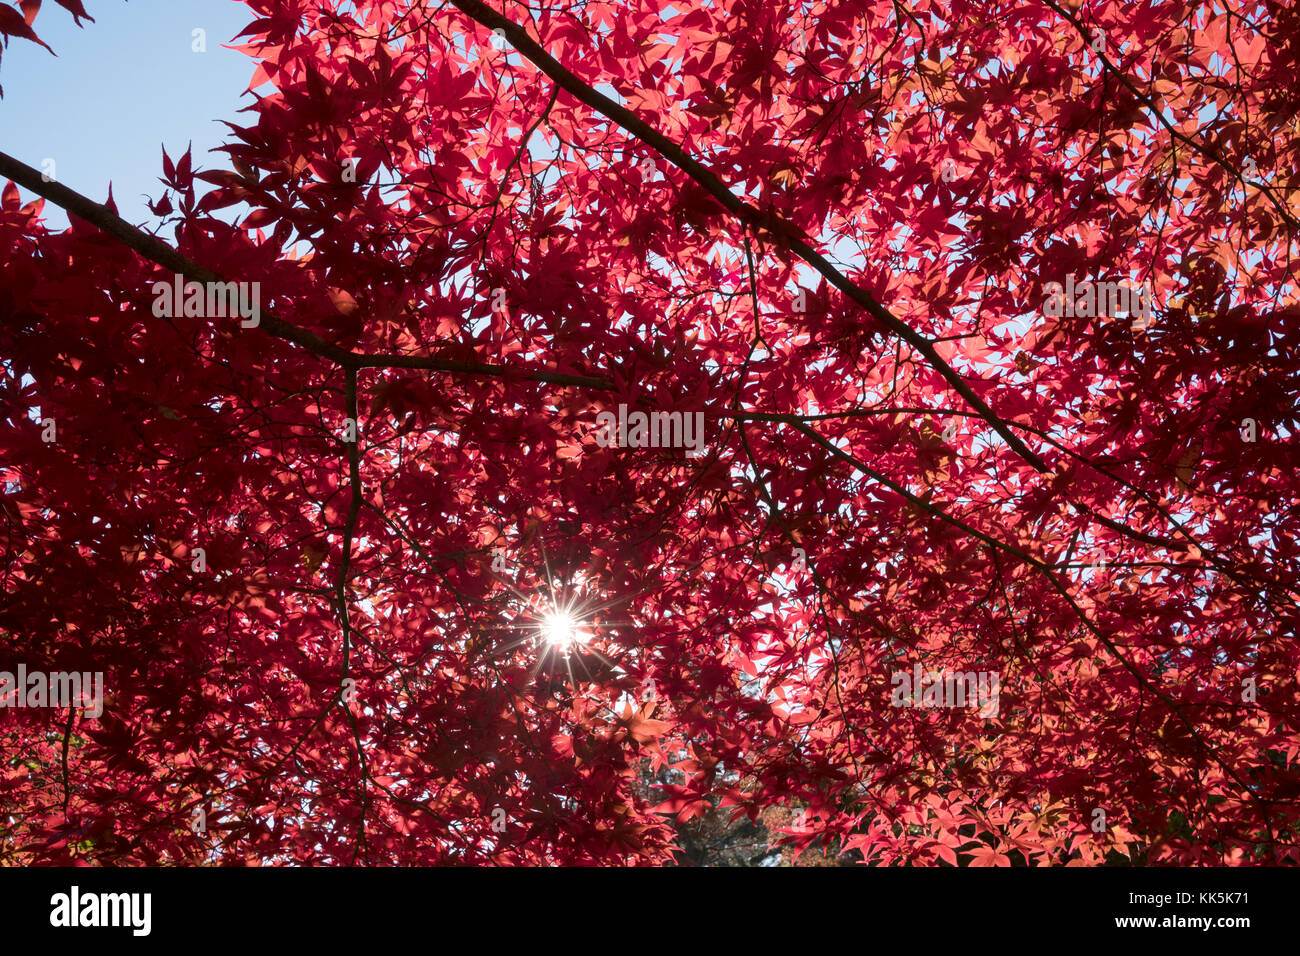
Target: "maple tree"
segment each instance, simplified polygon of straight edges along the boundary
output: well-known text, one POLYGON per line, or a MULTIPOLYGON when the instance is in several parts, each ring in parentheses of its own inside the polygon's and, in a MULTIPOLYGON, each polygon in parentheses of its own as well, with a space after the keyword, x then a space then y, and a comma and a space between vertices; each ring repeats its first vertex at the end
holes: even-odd
MULTIPOLYGON (((774 836, 877 864, 1300 863, 1295 409, 1300 308, 1290 257, 1296 242, 1300 11, 1284 2, 626 0, 618 3, 247 0, 252 104, 211 168, 164 153, 154 220, 140 226, 0 153, 0 377, 5 666, 104 672, 104 714, 15 708, 0 712, 6 862, 663 863, 674 859, 675 825, 719 810, 771 822, 774 836), (891 676, 917 667, 1000 674, 998 712, 895 705, 891 676), (705 452, 598 444, 596 415, 619 408, 706 414, 705 452), (157 311, 156 283, 257 283, 257 320, 157 311), (1074 280, 1146 284, 1150 319, 1043 303, 1074 280), (69 230, 46 228, 46 201, 71 213, 69 230)), ((38 43, 40 0, 0 6, 0 34, 38 43)))

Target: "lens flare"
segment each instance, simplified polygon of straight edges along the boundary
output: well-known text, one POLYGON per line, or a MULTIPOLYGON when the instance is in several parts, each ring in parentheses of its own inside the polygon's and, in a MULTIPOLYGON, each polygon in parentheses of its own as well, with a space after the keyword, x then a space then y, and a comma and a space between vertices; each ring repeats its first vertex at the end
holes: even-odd
POLYGON ((560 649, 567 648, 575 644, 583 643, 586 639, 585 633, 580 629, 578 620, 567 610, 556 610, 543 617, 540 626, 541 635, 549 645, 560 649))

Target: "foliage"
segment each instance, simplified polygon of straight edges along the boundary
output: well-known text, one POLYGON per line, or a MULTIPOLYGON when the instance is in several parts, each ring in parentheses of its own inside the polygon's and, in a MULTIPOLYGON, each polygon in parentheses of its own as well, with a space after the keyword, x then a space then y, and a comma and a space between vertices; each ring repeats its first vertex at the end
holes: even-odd
MULTIPOLYGON (((46 709, 4 710, 6 861, 61 863, 668 863, 701 814, 738 812, 798 847, 815 842, 868 864, 1238 864, 1298 861, 1296 351, 1300 320, 1294 273, 1300 13, 1292 3, 690 0, 487 5, 473 0, 248 0, 253 100, 214 165, 164 153, 154 220, 141 232, 8 157, 0 157, 0 378, 5 667, 104 672, 102 718, 46 709), (892 676, 914 668, 1000 674, 998 711, 894 706, 892 676), (706 450, 601 445, 596 416, 619 408, 705 414, 706 450), (256 282, 260 318, 158 313, 155 283, 256 282), (1050 307, 1051 283, 1149 282, 1151 318, 1050 307), (537 623, 570 603, 584 641, 566 648, 537 639, 537 623), (52 233, 19 185, 73 211, 70 230, 52 233)), ((0 7, 0 33, 33 42, 37 3, 0 7)))

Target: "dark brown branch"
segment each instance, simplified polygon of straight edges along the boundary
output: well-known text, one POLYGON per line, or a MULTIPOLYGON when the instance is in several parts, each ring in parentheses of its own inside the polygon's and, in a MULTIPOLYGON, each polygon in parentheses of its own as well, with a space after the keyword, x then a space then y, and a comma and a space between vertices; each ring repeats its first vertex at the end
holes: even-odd
POLYGON ((1051 565, 1011 545, 982 533, 913 494, 844 451, 803 423, 798 421, 788 423, 806 437, 830 451, 833 455, 874 480, 905 496, 910 502, 936 517, 960 528, 994 548, 1013 555, 1045 576, 1051 586, 1066 602, 1083 625, 1111 654, 1139 685, 1166 705, 1214 762, 1241 787, 1243 791, 1258 807, 1271 836, 1273 830, 1268 801, 1257 794, 1250 785, 1219 753, 1219 748, 1210 745, 1187 717, 1177 702, 1152 682, 1124 655, 1116 644, 1093 621, 1061 582, 1051 565))
MULTIPOLYGON (((222 277, 188 258, 159 239, 128 223, 110 209, 57 182, 45 180, 40 171, 0 151, 0 175, 13 181, 117 239, 147 260, 188 280, 201 283, 224 281, 222 277)), ((353 352, 333 344, 308 331, 262 311, 257 329, 304 348, 345 368, 396 367, 483 375, 502 378, 517 376, 524 380, 610 391, 616 390, 615 384, 608 379, 547 371, 533 371, 505 366, 413 355, 372 355, 353 352)))
MULTIPOLYGON (((1241 171, 1230 164, 1216 151, 1194 140, 1177 129, 1158 107, 1138 90, 1125 72, 1114 64, 1101 51, 1093 49, 1093 53, 1107 72, 1115 75, 1121 83, 1148 112, 1150 116, 1166 129, 1172 139, 1182 143, 1219 166, 1245 188, 1253 184, 1265 195, 1281 218, 1294 228, 1300 225, 1287 206, 1277 198, 1272 187, 1261 182, 1252 184, 1241 171)), ((1052 0, 1043 0, 1044 4, 1072 25, 1087 46, 1093 39, 1082 21, 1052 0)), ((1229 22, 1232 13, 1229 9, 1229 22)))
POLYGON ((358 853, 367 850, 366 819, 370 804, 368 763, 353 713, 345 689, 350 674, 353 633, 350 620, 349 583, 352 547, 363 498, 360 470, 360 452, 361 430, 358 411, 357 388, 357 369, 350 367, 345 370, 345 406, 347 419, 352 425, 352 440, 343 439, 348 462, 350 494, 349 509, 344 529, 341 557, 335 595, 339 614, 343 641, 340 686, 330 704, 342 703, 354 741, 361 773, 362 809, 357 825, 358 838, 353 861, 358 853))
MULTIPOLYGON (((0 176, 8 178, 109 234, 146 259, 191 281, 202 283, 225 281, 219 275, 189 259, 157 238, 131 225, 107 208, 55 181, 45 181, 41 173, 4 152, 0 152, 0 176)), ((350 353, 310 332, 263 313, 258 327, 270 334, 308 349, 314 353, 346 365, 350 353)))
POLYGON ((733 194, 711 170, 626 108, 590 87, 553 58, 518 25, 478 0, 451 0, 454 6, 480 24, 503 33, 523 56, 570 94, 657 151, 707 191, 727 209, 745 223, 761 226, 785 243, 824 278, 901 339, 911 345, 1004 440, 1021 457, 1041 473, 1049 470, 1046 464, 1005 425, 1002 418, 977 396, 963 378, 939 355, 932 342, 892 314, 865 291, 840 272, 799 236, 800 230, 782 218, 762 212, 733 194))
POLYGON ((443 359, 417 355, 348 353, 351 357, 348 364, 354 368, 380 367, 425 369, 505 378, 515 376, 521 379, 559 385, 588 388, 605 391, 614 391, 618 389, 613 381, 604 378, 546 371, 534 371, 502 365, 443 359))

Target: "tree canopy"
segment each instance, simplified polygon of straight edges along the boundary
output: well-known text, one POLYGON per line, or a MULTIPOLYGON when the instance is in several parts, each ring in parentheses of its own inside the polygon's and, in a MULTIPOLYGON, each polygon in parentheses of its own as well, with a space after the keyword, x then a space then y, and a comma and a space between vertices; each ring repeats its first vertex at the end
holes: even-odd
MULTIPOLYGON (((213 157, 162 155, 150 222, 136 223, 0 152, 0 541, 4 670, 103 673, 103 714, 44 706, 0 710, 6 863, 660 864, 679 858, 677 827, 712 813, 764 821, 795 849, 879 864, 1298 863, 1296 359, 1300 10, 1285 1, 647 0, 592 1, 248 0, 249 105, 213 157), (950 674, 979 675, 979 707, 952 700, 950 674), (47 202, 70 212, 69 230, 47 227, 47 202)), ((31 43, 56 10, 0 3, 0 34, 31 43)), ((82 23, 81 0, 56 0, 82 23)))

